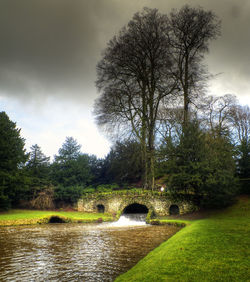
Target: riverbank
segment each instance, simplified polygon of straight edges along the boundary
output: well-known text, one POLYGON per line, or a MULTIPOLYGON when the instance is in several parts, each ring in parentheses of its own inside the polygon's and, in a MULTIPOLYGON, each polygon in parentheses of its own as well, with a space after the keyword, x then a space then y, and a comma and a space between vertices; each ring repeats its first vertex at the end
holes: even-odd
POLYGON ((48 223, 52 220, 60 222, 83 223, 90 223, 106 221, 113 221, 113 218, 111 214, 101 213, 85 213, 74 211, 52 211, 30 210, 21 210, 16 209, 6 212, 0 212, 0 226, 24 225, 39 224, 43 224, 48 223))
MULTIPOLYGON (((189 220, 182 220, 187 225, 175 235, 151 252, 134 267, 126 273, 117 278, 115 282, 124 281, 223 281, 250 281, 250 267, 249 263, 250 251, 250 201, 249 197, 241 197, 235 205, 222 211, 214 212, 207 219, 189 220)), ((160 219, 164 224, 168 223, 168 219, 160 219)))

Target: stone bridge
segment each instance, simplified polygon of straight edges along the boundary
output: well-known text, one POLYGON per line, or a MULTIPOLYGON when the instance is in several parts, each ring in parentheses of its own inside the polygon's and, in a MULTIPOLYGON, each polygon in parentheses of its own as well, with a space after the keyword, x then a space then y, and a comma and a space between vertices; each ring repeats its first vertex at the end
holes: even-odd
POLYGON ((119 191, 115 191, 111 193, 95 193, 83 196, 78 202, 77 207, 78 211, 87 212, 104 212, 116 214, 125 212, 129 210, 131 212, 147 212, 150 210, 157 216, 164 216, 174 214, 183 214, 192 211, 193 207, 190 203, 186 202, 179 202, 170 200, 166 193, 152 193, 148 191, 139 193, 135 193, 130 191, 126 191, 122 193, 119 191))

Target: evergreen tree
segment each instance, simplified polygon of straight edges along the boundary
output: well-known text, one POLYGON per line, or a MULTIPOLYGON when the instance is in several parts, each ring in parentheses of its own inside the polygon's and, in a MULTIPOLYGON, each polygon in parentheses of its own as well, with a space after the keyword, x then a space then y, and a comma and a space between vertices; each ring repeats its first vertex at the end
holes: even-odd
POLYGON ((33 176, 37 177, 42 178, 46 176, 45 173, 46 173, 50 163, 49 164, 50 157, 46 157, 42 152, 40 147, 36 144, 31 146, 31 151, 29 154, 29 159, 26 165, 26 166, 29 170, 33 176))
POLYGON ((90 180, 90 173, 89 158, 87 154, 82 154, 80 150, 81 146, 73 137, 66 137, 66 139, 62 146, 59 150, 59 154, 55 156, 55 160, 51 168, 52 169, 51 173, 53 184, 60 184, 64 186, 81 185, 86 185, 90 180))
POLYGON ((29 187, 30 185, 29 193, 29 197, 33 198, 37 196, 38 193, 46 187, 49 183, 49 179, 50 163, 49 164, 50 157, 46 157, 42 152, 40 147, 36 144, 31 146, 31 150, 29 154, 29 158, 26 164, 26 171, 27 175, 29 178, 29 187))
POLYGON ((208 207, 220 207, 230 204, 237 191, 237 182, 235 176, 235 165, 233 157, 233 149, 228 138, 219 134, 214 138, 214 131, 213 134, 206 133, 201 131, 197 123, 190 123, 184 130, 183 135, 181 136, 179 144, 175 147, 169 160, 168 171, 169 175, 167 183, 169 190, 173 197, 189 200, 199 206, 208 207))
POLYGON ((107 167, 106 168, 106 176, 109 183, 114 183, 112 182, 121 183, 135 183, 142 180, 143 166, 142 160, 140 152, 140 143, 133 141, 125 141, 123 142, 118 142, 112 147, 110 152, 106 158, 107 167))
POLYGON ((73 137, 66 137, 66 139, 62 146, 59 150, 59 155, 55 156, 55 161, 59 163, 67 162, 68 161, 77 159, 80 155, 81 154, 80 149, 81 149, 81 145, 77 143, 77 139, 76 141, 73 137))
POLYGON ((239 154, 237 162, 237 172, 240 179, 242 188, 242 192, 245 193, 249 194, 250 192, 250 142, 245 138, 243 138, 240 145, 238 147, 238 152, 239 154))
POLYGON ((23 139, 20 134, 20 129, 17 128, 15 123, 10 120, 8 116, 5 112, 0 112, 0 208, 8 208, 13 203, 17 203, 22 192, 21 190, 25 188, 23 176, 20 169, 22 165, 23 165, 27 158, 24 147, 25 144, 23 139))

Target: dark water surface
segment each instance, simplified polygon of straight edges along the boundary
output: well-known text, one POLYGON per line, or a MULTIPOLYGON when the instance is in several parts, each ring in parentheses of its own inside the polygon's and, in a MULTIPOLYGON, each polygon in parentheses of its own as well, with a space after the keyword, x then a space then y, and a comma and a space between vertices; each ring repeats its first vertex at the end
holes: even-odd
POLYGON ((0 228, 0 281, 106 281, 112 281, 120 274, 128 270, 150 251, 178 231, 179 228, 172 226, 153 226, 113 227, 106 224, 93 225, 73 224, 48 224, 50 225, 32 226, 6 227, 0 228))

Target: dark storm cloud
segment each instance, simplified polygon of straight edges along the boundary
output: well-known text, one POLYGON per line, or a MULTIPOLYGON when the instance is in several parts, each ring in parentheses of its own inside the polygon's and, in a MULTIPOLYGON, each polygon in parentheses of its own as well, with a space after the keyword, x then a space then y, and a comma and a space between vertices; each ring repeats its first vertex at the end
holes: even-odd
POLYGON ((65 93, 72 92, 76 95, 84 95, 83 91, 92 87, 95 79, 95 66, 102 47, 103 34, 105 25, 109 29, 109 23, 108 18, 115 18, 112 15, 113 7, 104 9, 103 5, 104 1, 92 1, 36 0, 5 0, 7 1, 0 0, 0 36, 1 40, 0 49, 0 87, 1 91, 10 95, 36 95, 36 93, 47 93, 53 96, 56 92, 65 93))
POLYGON ((195 6, 199 5, 207 9, 212 9, 222 20, 222 37, 211 45, 211 54, 208 59, 212 71, 232 74, 236 84, 245 85, 250 89, 248 80, 250 69, 249 56, 250 38, 248 29, 250 25, 250 0, 222 0, 218 1, 212 0, 192 0, 186 1, 160 0, 142 1, 121 0, 0 0, 0 95, 5 95, 24 98, 54 95, 78 100, 82 98, 86 101, 93 101, 96 63, 100 58, 101 51, 105 48, 108 40, 119 31, 122 26, 130 20, 135 12, 140 10, 145 6, 159 9, 162 13, 167 13, 173 8, 180 8, 183 4, 188 3, 195 6))

